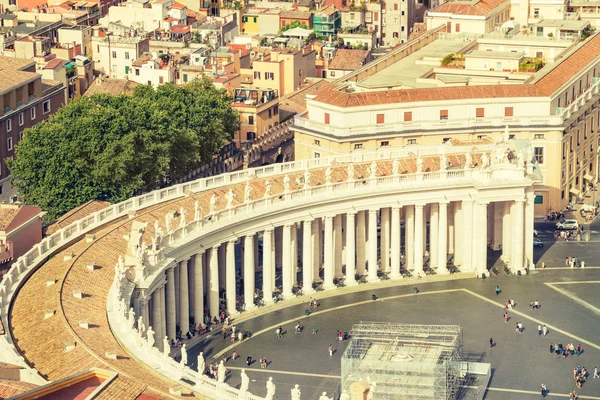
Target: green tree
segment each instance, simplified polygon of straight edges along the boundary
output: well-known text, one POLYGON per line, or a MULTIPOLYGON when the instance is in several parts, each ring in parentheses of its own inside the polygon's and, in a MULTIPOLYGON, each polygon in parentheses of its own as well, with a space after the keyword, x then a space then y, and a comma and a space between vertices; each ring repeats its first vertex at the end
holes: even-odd
POLYGON ((231 99, 224 90, 218 90, 205 78, 180 87, 167 83, 157 89, 139 85, 131 96, 94 95, 73 101, 47 120, 28 130, 16 149, 16 159, 6 161, 13 177, 13 181, 25 203, 37 205, 48 211, 48 219, 52 220, 73 208, 93 199, 117 202, 170 183, 184 176, 192 169, 210 160, 212 156, 239 128, 239 116, 231 107, 231 99))
POLYGON ((295 20, 290 23, 285 25, 284 27, 279 30, 279 34, 280 34, 290 29, 292 29, 298 27, 302 28, 303 29, 309 29, 309 27, 305 24, 301 23, 299 20, 295 20))

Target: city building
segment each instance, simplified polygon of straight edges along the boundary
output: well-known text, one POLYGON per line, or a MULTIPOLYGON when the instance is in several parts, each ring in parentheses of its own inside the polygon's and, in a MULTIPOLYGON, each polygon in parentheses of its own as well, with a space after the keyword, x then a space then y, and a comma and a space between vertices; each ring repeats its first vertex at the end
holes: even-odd
MULTIPOLYGON (((446 33, 459 33, 464 32, 468 33, 485 34, 499 30, 506 21, 508 21, 511 15, 511 2, 508 0, 479 0, 469 3, 458 0, 451 0, 441 4, 427 12, 426 20, 428 31, 441 25, 446 25, 446 33)), ((524 0, 522 4, 529 4, 529 1, 524 0)), ((527 25, 524 21, 523 24, 527 25)))
POLYGON ((491 35, 465 41, 446 34, 444 25, 419 37, 321 89, 307 100, 307 113, 296 117, 294 126, 296 159, 323 157, 392 148, 413 148, 446 142, 451 139, 468 141, 489 138, 496 140, 503 135, 531 141, 544 181, 535 185, 535 215, 544 215, 550 210, 558 211, 573 203, 598 180, 598 94, 600 82, 600 65, 595 58, 600 48, 600 36, 596 35, 579 44, 579 38, 551 38, 519 33, 507 36, 491 35))
POLYGON ((143 54, 149 51, 149 39, 142 36, 120 36, 109 34, 100 29, 96 29, 92 37, 93 59, 95 69, 107 75, 108 77, 118 79, 128 79, 133 62, 143 54))
POLYGON ((334 36, 337 32, 337 31, 341 26, 341 20, 340 13, 332 6, 328 6, 318 10, 314 13, 313 22, 313 26, 316 36, 334 36))
POLYGON ((233 93, 232 109, 239 113, 241 126, 239 131, 235 135, 233 140, 239 148, 243 143, 259 138, 269 130, 279 124, 279 101, 277 89, 236 88, 233 93))
POLYGON ((4 160, 15 156, 15 147, 24 134, 24 130, 33 126, 47 118, 65 104, 65 85, 61 82, 42 79, 42 75, 37 72, 35 60, 18 59, 5 56, 0 56, 1 95, 0 100, 0 149, 0 198, 5 201, 15 193, 10 184, 11 177, 4 160))
POLYGON ((72 44, 80 46, 81 50, 79 54, 85 57, 91 56, 93 52, 92 42, 93 28, 89 26, 85 26, 77 25, 78 26, 62 27, 58 30, 58 43, 63 45, 72 44))
POLYGON ((372 53, 368 50, 338 49, 330 49, 330 51, 326 50, 327 57, 323 58, 323 63, 318 69, 318 74, 323 78, 340 78, 355 71, 373 59, 372 53))
POLYGON ((30 206, 15 203, 13 204, 0 204, 0 270, 7 270, 13 262, 23 255, 31 248, 42 240, 42 218, 45 213, 38 207, 30 206))
POLYGON ((158 56, 148 53, 144 53, 132 63, 132 67, 129 72, 129 78, 130 80, 140 84, 146 84, 155 88, 165 83, 174 83, 176 76, 178 62, 175 57, 164 53, 158 56))
POLYGON ((382 9, 386 12, 382 17, 382 45, 387 46, 394 46, 400 43, 407 42, 415 20, 415 11, 416 1, 396 0, 390 2, 385 2, 385 9, 382 9))
POLYGON ((281 12, 279 16, 279 28, 281 29, 290 24, 296 21, 300 24, 305 26, 309 28, 313 28, 314 16, 312 12, 308 11, 301 11, 297 9, 293 9, 291 10, 286 10, 281 12))

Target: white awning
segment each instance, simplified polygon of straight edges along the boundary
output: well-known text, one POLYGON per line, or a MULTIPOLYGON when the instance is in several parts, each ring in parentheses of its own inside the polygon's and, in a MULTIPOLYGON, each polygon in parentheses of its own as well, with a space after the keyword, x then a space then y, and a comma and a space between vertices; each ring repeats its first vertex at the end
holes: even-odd
POLYGON ((586 180, 591 181, 595 180, 594 179, 594 177, 588 174, 585 174, 583 178, 586 180))
POLYGON ((578 189, 572 188, 568 191, 571 193, 575 195, 579 195, 580 191, 578 189))

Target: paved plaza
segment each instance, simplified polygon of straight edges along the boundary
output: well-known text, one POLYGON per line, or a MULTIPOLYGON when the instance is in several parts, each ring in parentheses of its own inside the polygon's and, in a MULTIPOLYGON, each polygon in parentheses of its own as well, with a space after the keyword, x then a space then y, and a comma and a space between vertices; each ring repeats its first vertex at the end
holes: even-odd
POLYGON ((539 388, 542 382, 549 387, 549 398, 565 398, 570 391, 576 390, 581 399, 600 399, 600 379, 592 379, 593 367, 600 364, 600 247, 596 241, 549 244, 535 255, 546 261, 548 268, 520 277, 501 273, 496 277, 485 279, 462 279, 450 276, 436 282, 408 279, 393 287, 371 289, 369 284, 340 289, 337 296, 324 298, 318 311, 305 317, 306 304, 291 306, 284 304, 260 309, 252 319, 241 314, 236 328, 253 332, 253 338, 234 346, 229 339, 223 340, 218 326, 214 334, 206 337, 189 352, 189 359, 195 362, 198 351, 203 351, 207 360, 214 357, 220 360, 224 351, 230 356, 235 349, 241 357, 236 361, 228 360, 226 364, 230 371, 227 382, 236 387, 240 382, 240 368, 245 368, 252 382, 251 389, 257 395, 265 395, 264 383, 272 376, 277 385, 278 398, 287 399, 294 384, 299 384, 304 398, 315 399, 325 390, 331 396, 339 389, 341 368, 340 359, 346 345, 335 343, 336 330, 347 330, 360 321, 372 321, 423 324, 460 324, 464 329, 462 357, 471 361, 491 363, 493 370, 490 386, 485 398, 502 400, 535 398, 540 397, 539 388), (584 346, 583 355, 564 358, 549 353, 550 342, 584 346), (585 366, 590 373, 588 381, 581 389, 576 388, 573 378, 573 368, 579 365, 585 366), (565 269, 560 262, 566 255, 577 255, 589 265, 584 269, 565 269), (517 301, 517 308, 509 313, 511 318, 506 325, 503 321, 503 305, 509 297, 517 301), (257 359, 267 356, 269 368, 261 370, 258 360, 246 368, 245 361, 248 354, 257 359), (547 337, 538 336, 537 324, 546 324, 550 329, 547 337), (528 302, 538 299, 542 305, 539 311, 530 311, 528 302), (281 325, 286 333, 280 340, 275 337, 275 328, 281 325), (305 327, 302 334, 293 333, 298 320, 305 327), (521 335, 515 332, 516 322, 522 322, 525 329, 521 335), (327 352, 330 343, 336 350, 332 358, 327 352), (498 284, 503 292, 497 297, 493 291, 498 284), (498 344, 489 350, 490 336, 498 344), (317 335, 312 334, 312 326, 318 329, 317 335), (419 293, 414 295, 414 287, 418 287, 419 293), (378 300, 371 300, 374 293, 378 300))

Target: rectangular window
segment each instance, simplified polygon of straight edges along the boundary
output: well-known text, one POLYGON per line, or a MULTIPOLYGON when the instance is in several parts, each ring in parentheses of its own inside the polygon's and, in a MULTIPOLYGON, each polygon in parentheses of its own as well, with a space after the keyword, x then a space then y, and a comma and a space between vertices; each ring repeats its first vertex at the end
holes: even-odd
POLYGON ((314 145, 319 146, 320 146, 320 140, 315 139, 314 141, 314 145))
POLYGON ((534 134, 534 139, 544 139, 544 134, 534 134))
POLYGON ((354 145, 354 150, 362 149, 363 148, 363 144, 359 143, 355 144, 354 145))
POLYGON ((374 12, 374 21, 377 22, 379 21, 379 14, 378 12, 374 12))
POLYGON ((135 75, 138 76, 140 75, 140 71, 137 67, 135 70, 135 75))
POLYGON ((398 4, 396 3, 394 3, 394 10, 397 11, 398 9, 398 4))
POLYGON ((11 119, 7 119, 6 122, 6 130, 7 132, 11 132, 12 130, 12 121, 11 119))
POLYGON ((8 151, 12 151, 13 149, 13 141, 12 137, 8 137, 10 138, 7 138, 7 147, 8 151))
POLYGON ((24 124, 24 113, 22 112, 20 112, 18 116, 18 118, 19 126, 25 125, 24 124))
POLYGON ((117 58, 117 54, 116 51, 112 51, 112 58, 117 58))
POLYGON ((321 154, 319 152, 315 152, 314 154, 314 158, 320 158, 321 154))
POLYGON ((460 25, 461 24, 457 23, 455 25, 455 32, 458 33, 460 32, 460 25))
POLYGON ((380 145, 381 147, 385 147, 389 146, 389 141, 382 141, 380 145))
POLYGON ((544 151, 543 147, 535 147, 534 150, 535 157, 538 164, 543 164, 544 160, 544 156, 543 151, 544 151))
POLYGON ((183 82, 186 83, 188 82, 188 76, 187 74, 183 74, 183 82))
POLYGON ((513 115, 513 107, 505 107, 505 117, 513 117, 514 113, 513 115))
POLYGON ((541 204, 545 203, 543 201, 543 196, 541 195, 536 195, 536 197, 534 199, 534 204, 541 204))
POLYGON ((130 55, 129 57, 129 52, 125 52, 125 59, 128 60, 129 60, 129 59, 130 55))
POLYGON ((377 122, 377 124, 384 124, 385 122, 385 115, 383 114, 377 114, 376 120, 377 122))
POLYGON ((440 120, 447 120, 448 118, 448 110, 440 110, 440 120))
POLYGON ((412 112, 404 112, 404 122, 412 122, 412 112))
POLYGON ((268 109, 268 118, 271 118, 272 116, 272 109, 268 109))
POLYGON ((254 116, 249 116, 248 119, 248 124, 250 125, 254 125, 254 116))
POLYGON ((24 131, 21 131, 19 134, 19 140, 22 140, 24 136, 24 131))
POLYGON ((417 139, 408 139, 407 142, 407 144, 412 145, 418 144, 417 143, 417 139))
POLYGON ((274 115, 277 115, 278 113, 278 105, 275 105, 273 108, 274 115))
POLYGON ((324 116, 324 123, 327 125, 331 124, 330 123, 330 115, 329 113, 325 113, 324 116))
POLYGON ((31 108, 30 112, 31 116, 31 120, 35 120, 36 118, 36 110, 34 106, 33 108, 31 108))
POLYGON ((565 191, 563 189, 561 192, 561 199, 564 199, 565 195, 565 191))
POLYGON ((393 32, 393 38, 398 38, 399 37, 399 33, 397 32, 393 32))
POLYGON ((46 114, 50 112, 51 111, 50 102, 51 101, 47 100, 43 102, 43 114, 46 114))
POLYGON ((254 79, 261 79, 261 75, 259 71, 254 71, 254 79))
POLYGON ((484 108, 476 108, 476 118, 483 118, 485 115, 484 108))
POLYGON ((159 84, 163 84, 164 82, 164 78, 163 76, 159 76, 159 84))
POLYGON ((272 72, 265 72, 265 79, 268 80, 274 80, 274 73, 272 72))

